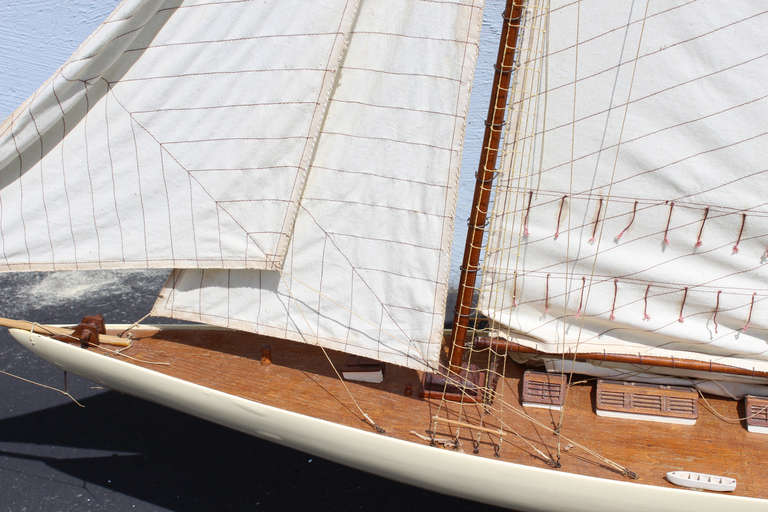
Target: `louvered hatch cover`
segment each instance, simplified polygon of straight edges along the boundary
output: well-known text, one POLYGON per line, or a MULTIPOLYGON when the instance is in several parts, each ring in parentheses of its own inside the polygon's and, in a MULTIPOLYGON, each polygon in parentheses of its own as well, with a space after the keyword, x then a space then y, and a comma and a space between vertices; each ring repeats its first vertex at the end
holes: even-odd
POLYGON ((768 433, 768 397, 764 397, 749 395, 745 396, 745 410, 747 418, 747 422, 748 430, 756 432, 768 433))
POLYGON ((698 393, 692 388, 631 382, 613 381, 600 379, 597 385, 597 410, 685 419, 696 419, 698 415, 698 393))
POLYGON ((565 390, 565 376, 561 374, 555 374, 530 370, 524 371, 522 401, 524 405, 534 405, 539 404, 549 406, 562 406, 564 400, 565 390))

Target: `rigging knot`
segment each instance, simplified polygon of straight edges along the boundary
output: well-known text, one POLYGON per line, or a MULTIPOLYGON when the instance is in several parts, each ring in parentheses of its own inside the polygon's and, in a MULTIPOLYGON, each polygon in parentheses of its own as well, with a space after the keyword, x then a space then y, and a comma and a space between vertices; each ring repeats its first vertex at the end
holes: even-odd
POLYGON ((382 434, 386 433, 385 429, 377 424, 367 413, 363 412, 364 419, 362 420, 372 426, 376 432, 382 434))

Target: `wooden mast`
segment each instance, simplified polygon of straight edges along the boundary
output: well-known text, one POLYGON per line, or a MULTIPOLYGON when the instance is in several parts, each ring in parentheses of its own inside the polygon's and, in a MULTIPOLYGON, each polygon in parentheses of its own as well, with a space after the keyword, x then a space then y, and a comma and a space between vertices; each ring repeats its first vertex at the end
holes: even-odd
POLYGON ((503 16, 504 21, 500 39, 482 149, 481 153, 463 259, 451 341, 450 363, 452 371, 457 371, 461 365, 464 352, 465 340, 471 312, 471 308, 478 268, 493 180, 495 175, 510 83, 514 67, 514 60, 522 15, 526 0, 507 0, 503 16))

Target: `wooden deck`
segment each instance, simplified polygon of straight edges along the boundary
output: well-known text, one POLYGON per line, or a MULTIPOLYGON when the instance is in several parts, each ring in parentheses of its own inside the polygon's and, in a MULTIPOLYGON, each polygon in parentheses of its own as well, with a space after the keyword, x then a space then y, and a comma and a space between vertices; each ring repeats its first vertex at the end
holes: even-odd
MULTIPOLYGON (((127 359, 123 360, 224 392, 276 407, 362 429, 373 430, 365 421, 319 348, 298 343, 249 334, 215 330, 207 331, 165 330, 148 337, 139 337, 125 354, 146 360, 171 363, 167 366, 143 364, 127 359), (262 364, 262 351, 267 345, 271 351, 271 364, 262 364)), ((696 426, 678 425, 598 417, 594 412, 594 381, 574 386, 568 391, 562 434, 637 473, 639 479, 631 480, 576 446, 561 453, 561 468, 551 470, 671 487, 663 477, 670 470, 687 470, 733 477, 738 480, 737 495, 768 498, 768 472, 763 458, 768 451, 768 435, 747 432, 743 422, 729 423, 721 420, 702 405, 696 426)), ((349 390, 366 413, 391 436, 417 443, 426 443, 411 432, 427 435, 434 415, 476 425, 482 421, 486 429, 498 430, 498 418, 484 414, 482 404, 441 405, 439 400, 420 399, 420 375, 415 371, 387 364, 383 384, 346 383, 349 390)), ((522 367, 507 361, 507 373, 497 386, 498 397, 492 407, 505 410, 500 417, 505 430, 500 444, 498 436, 480 430, 460 428, 460 450, 486 457, 496 457, 495 445, 502 460, 546 468, 550 467, 535 449, 552 457, 556 454, 557 436, 513 411, 522 409, 519 398, 522 367)), ((709 402, 719 414, 732 418, 745 415, 739 402, 707 396, 709 402)), ((526 407, 523 412, 552 427, 559 421, 560 412, 526 407)), ((457 424, 440 422, 436 428, 437 439, 452 439, 457 424)), ((341 369, 346 355, 328 351, 337 368, 341 369)))

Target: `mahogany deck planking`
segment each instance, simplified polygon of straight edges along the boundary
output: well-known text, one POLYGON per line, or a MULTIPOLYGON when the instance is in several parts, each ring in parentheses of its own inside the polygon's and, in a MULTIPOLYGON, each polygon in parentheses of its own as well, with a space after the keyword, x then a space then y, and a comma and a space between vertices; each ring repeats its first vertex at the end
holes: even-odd
MULTIPOLYGON (((121 357, 125 361, 227 393, 283 409, 366 430, 374 430, 363 419, 319 347, 250 334, 218 330, 166 330, 149 337, 140 337, 124 354, 153 361, 169 362, 171 366, 147 365, 121 357), (271 347, 271 364, 261 364, 262 348, 271 347)), ((720 420, 702 404, 696 426, 690 426, 598 417, 594 412, 594 385, 576 385, 568 390, 562 434, 637 472, 639 483, 673 487, 663 477, 670 470, 687 470, 733 477, 738 480, 736 495, 768 498, 768 472, 761 455, 768 449, 768 435, 749 433, 741 422, 733 424, 720 420)), ((430 428, 430 418, 436 414, 463 422, 478 423, 484 407, 479 404, 451 404, 440 408, 440 401, 420 399, 420 375, 415 371, 388 364, 382 384, 345 382, 365 412, 387 431, 385 435, 423 444, 411 431, 426 435, 430 428)), ((557 438, 551 433, 506 408, 501 417, 503 424, 544 452, 555 455, 557 438)), ((560 471, 628 481, 626 477, 577 448, 562 453, 560 471)), ((501 460, 545 468, 549 467, 533 449, 508 430, 504 435, 499 454, 501 460)), ((497 390, 502 396, 493 403, 498 408, 502 402, 523 411, 519 398, 522 367, 508 361, 506 377, 500 380, 497 390)), ((461 427, 461 450, 471 454, 473 450, 472 436, 479 440, 479 456, 494 457, 495 436, 461 427)), ((744 415, 739 401, 706 397, 718 414, 733 418, 744 415)), ((526 407, 526 413, 552 427, 559 421, 560 412, 526 407)), ((438 439, 450 439, 456 427, 441 422, 436 429, 438 439)), ((327 350, 337 368, 341 369, 347 355, 327 350)), ((484 416, 485 429, 498 429, 498 423, 490 416, 484 416)))

